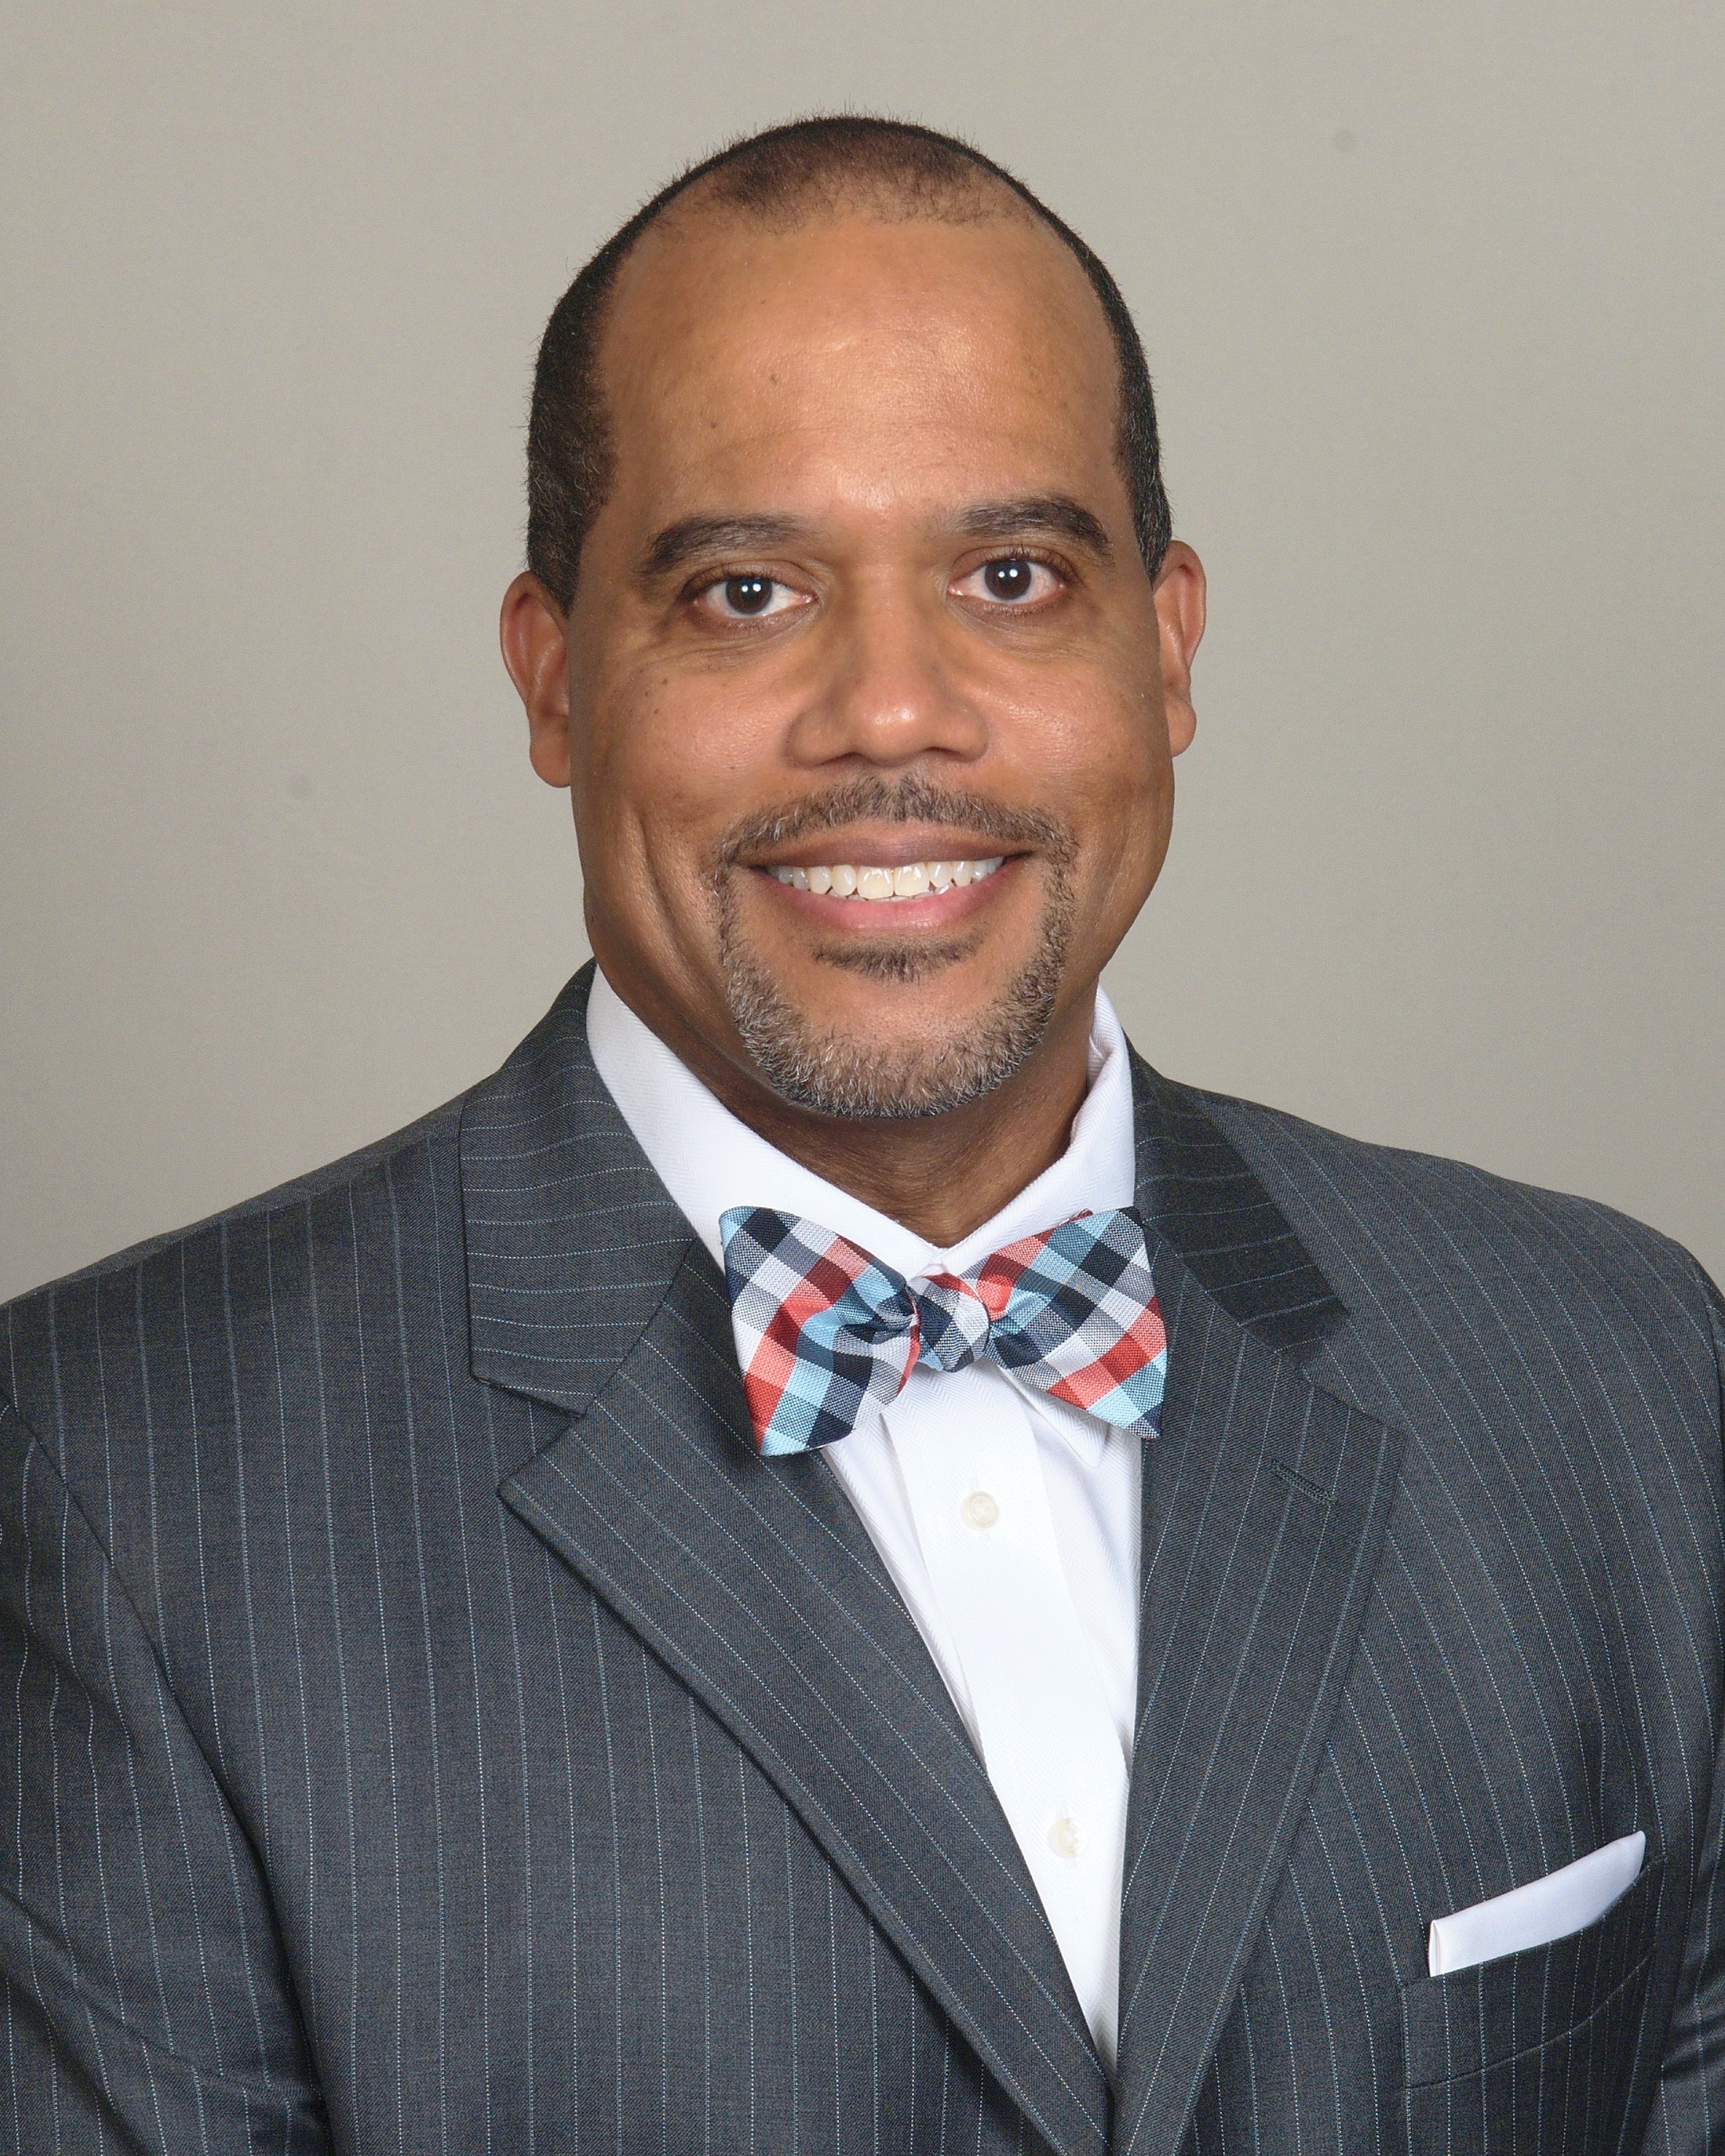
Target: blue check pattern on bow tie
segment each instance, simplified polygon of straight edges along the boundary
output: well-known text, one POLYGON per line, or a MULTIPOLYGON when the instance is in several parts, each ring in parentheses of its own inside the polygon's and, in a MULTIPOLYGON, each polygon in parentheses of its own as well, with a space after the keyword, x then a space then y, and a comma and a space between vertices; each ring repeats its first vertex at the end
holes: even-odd
POLYGON ((892 1401, 920 1361, 942 1371, 957 1370, 984 1353, 1045 1392, 1114 1424, 1157 1435, 1165 1378, 1167 1344, 1142 1223, 1127 1209, 1090 1213, 1007 1246, 962 1276, 937 1271, 912 1283, 852 1242, 799 1217, 768 1209, 733 1208, 720 1221, 740 1367, 757 1445, 768 1455, 809 1450, 847 1435, 871 1404, 892 1401))

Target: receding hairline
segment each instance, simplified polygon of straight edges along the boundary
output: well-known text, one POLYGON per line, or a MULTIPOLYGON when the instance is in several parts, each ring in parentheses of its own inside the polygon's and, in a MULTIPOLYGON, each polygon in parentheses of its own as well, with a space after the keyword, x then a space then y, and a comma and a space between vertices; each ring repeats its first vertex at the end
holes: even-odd
POLYGON ((840 225, 854 219, 885 227, 923 223, 973 228, 1003 222, 1042 236, 1050 256, 1088 298, 1117 375, 1117 355, 1106 311, 1058 225, 984 164, 948 192, 896 190, 890 176, 861 174, 854 184, 842 173, 829 186, 814 180, 791 201, 779 196, 760 207, 724 184, 732 176, 726 167, 701 174, 689 187, 674 196, 635 234, 607 283, 594 330, 598 394, 608 419, 608 347, 619 310, 635 279, 650 274, 658 252, 698 239, 701 225, 754 226, 772 237, 787 237, 820 224, 840 225))
POLYGON ((638 232, 610 277, 597 324, 599 352, 630 280, 647 269, 655 252, 698 240, 701 226, 754 226, 778 240, 819 224, 950 224, 963 229, 1006 222, 1044 236, 1057 258, 1069 264, 1093 302, 1106 333, 1107 313, 1056 226, 983 165, 946 195, 896 191, 890 176, 861 175, 852 183, 840 174, 828 187, 817 178, 789 199, 779 195, 761 206, 726 183, 734 177, 721 165, 677 193, 638 232))
POLYGON ((823 218, 860 214, 886 223, 929 221, 959 224, 987 222, 1004 214, 1053 230, 1046 214, 1004 176, 979 158, 956 152, 937 172, 909 170, 884 160, 819 162, 768 188, 747 160, 701 168, 667 198, 637 239, 682 214, 728 213, 774 230, 789 231, 823 218))

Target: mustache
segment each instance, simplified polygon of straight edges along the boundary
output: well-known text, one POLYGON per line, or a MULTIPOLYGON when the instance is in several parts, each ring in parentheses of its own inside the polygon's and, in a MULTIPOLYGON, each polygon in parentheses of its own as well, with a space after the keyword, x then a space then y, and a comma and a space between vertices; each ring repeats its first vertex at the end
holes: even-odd
POLYGON ((776 811, 758 814, 735 825, 721 844, 720 861, 727 869, 752 853, 860 822, 942 826, 1001 842, 1006 847, 1040 850, 1057 866, 1070 863, 1076 849, 1070 832, 1060 820, 1039 810, 1009 808, 973 792, 937 786, 916 774, 895 782, 867 773, 776 811))

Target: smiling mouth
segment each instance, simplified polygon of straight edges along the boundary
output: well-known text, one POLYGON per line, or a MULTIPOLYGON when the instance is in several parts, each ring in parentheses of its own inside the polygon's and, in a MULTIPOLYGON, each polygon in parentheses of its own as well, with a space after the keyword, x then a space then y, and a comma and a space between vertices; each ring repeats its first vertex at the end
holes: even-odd
POLYGON ((916 860, 892 865, 847 864, 773 866, 766 872, 788 887, 822 896, 871 903, 901 902, 963 888, 989 877, 1001 868, 1007 856, 999 855, 981 859, 916 860))

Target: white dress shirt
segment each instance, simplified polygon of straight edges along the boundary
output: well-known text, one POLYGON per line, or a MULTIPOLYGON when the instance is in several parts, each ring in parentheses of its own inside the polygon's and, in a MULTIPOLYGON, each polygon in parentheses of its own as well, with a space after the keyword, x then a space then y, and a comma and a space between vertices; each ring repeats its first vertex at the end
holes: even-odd
MULTIPOLYGON (((1034 1879, 1100 2053, 1111 2073, 1117 2025, 1121 1881, 1135 1698, 1141 1439, 1047 1396, 987 1360, 952 1373, 918 1365, 897 1399, 823 1450, 898 1588, 964 1722, 1034 1879)), ((719 1218, 731 1206, 766 1206, 803 1216, 853 1241, 911 1281, 938 1269, 962 1273, 1008 1243, 1086 1211, 1130 1205, 1135 1195, 1134 1131, 1125 1040, 1111 1005, 1098 990, 1091 1040, 1091 1083, 1063 1156, 958 1246, 942 1250, 783 1154, 734 1117, 619 998, 598 973, 588 1003, 588 1034, 598 1070, 655 1170, 722 1269, 719 1218)))

